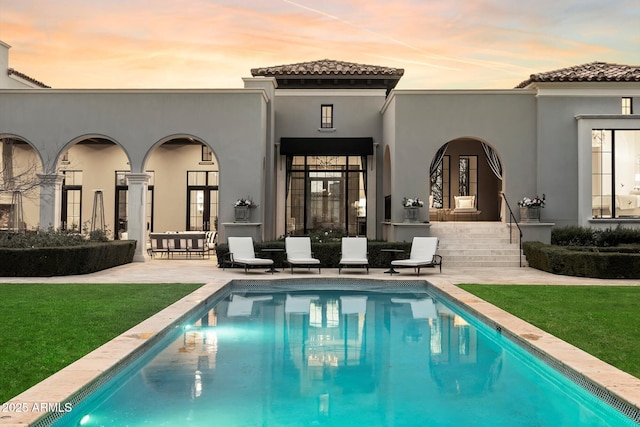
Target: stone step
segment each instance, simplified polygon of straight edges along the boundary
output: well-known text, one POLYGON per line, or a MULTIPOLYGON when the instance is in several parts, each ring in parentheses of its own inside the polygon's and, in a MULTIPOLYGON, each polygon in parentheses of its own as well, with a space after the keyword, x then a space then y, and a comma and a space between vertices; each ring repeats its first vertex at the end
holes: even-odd
MULTIPOLYGON (((509 260, 495 259, 493 260, 459 262, 456 261, 448 262, 443 261, 443 270, 445 273, 447 268, 472 268, 495 267, 520 267, 520 260, 509 260)), ((528 265, 524 256, 523 255, 522 262, 522 266, 526 266, 528 265)))
POLYGON ((514 247, 519 248, 519 244, 517 240, 511 240, 507 237, 501 236, 470 238, 459 238, 444 236, 442 237, 438 236, 438 244, 440 248, 456 248, 479 247, 514 247))
POLYGON ((490 249, 438 249, 437 254, 444 256, 451 257, 455 256, 460 257, 485 257, 508 256, 519 256, 520 252, 518 248, 513 249, 511 248, 494 248, 490 249))
POLYGON ((439 247, 437 253, 443 257, 443 266, 476 268, 483 267, 519 267, 521 262, 526 266, 526 258, 521 255, 519 243, 516 238, 510 238, 510 229, 507 224, 496 222, 448 222, 444 223, 432 223, 429 234, 439 238, 439 247))

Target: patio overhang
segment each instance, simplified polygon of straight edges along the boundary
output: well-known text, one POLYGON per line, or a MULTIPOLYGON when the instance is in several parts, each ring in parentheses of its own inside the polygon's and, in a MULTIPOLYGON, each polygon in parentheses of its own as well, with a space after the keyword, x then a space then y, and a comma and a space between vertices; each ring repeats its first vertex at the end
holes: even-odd
POLYGON ((315 155, 323 156, 330 155, 353 156, 372 155, 374 151, 373 138, 369 137, 333 138, 320 137, 316 138, 310 137, 293 138, 287 137, 280 138, 280 155, 315 155))

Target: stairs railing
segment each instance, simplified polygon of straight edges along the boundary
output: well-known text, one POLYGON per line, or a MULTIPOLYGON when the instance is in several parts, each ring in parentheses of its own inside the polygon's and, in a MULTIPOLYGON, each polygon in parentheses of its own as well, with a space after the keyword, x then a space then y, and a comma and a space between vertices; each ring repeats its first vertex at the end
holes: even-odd
POLYGON ((500 194, 504 200, 509 212, 510 238, 510 243, 512 243, 512 223, 516 225, 519 233, 519 262, 521 268, 523 266, 522 259, 522 243, 523 233, 521 228, 510 206, 505 194, 501 191, 500 194))

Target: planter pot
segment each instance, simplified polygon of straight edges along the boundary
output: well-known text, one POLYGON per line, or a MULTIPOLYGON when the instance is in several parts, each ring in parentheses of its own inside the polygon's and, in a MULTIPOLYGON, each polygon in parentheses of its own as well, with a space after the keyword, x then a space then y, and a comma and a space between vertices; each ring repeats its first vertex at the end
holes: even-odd
POLYGON ((520 207, 520 222, 525 223, 536 222, 540 222, 540 216, 541 206, 532 206, 530 207, 520 207))
POLYGON ((405 207, 404 210, 404 222, 407 223, 415 223, 419 222, 419 211, 420 207, 416 206, 411 206, 413 207, 405 207))
POLYGON ((249 206, 235 206, 234 209, 234 222, 239 223, 246 223, 250 222, 250 216, 251 210, 249 206))

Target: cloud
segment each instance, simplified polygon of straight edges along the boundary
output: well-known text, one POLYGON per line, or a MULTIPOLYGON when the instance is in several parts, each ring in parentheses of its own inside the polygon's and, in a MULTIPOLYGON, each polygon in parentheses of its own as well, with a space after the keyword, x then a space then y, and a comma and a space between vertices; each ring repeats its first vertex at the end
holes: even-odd
POLYGON ((385 66, 405 68, 405 75, 397 87, 509 88, 524 80, 529 74, 597 60, 633 64, 640 64, 640 30, 636 24, 640 16, 638 0, 611 0, 607 5, 593 0, 586 0, 578 6, 571 0, 546 0, 514 2, 510 0, 477 0, 466 2, 452 2, 441 0, 326 0, 320 4, 306 0, 217 0, 109 0, 41 2, 36 0, 0 1, 0 38, 12 45, 10 66, 55 87, 240 87, 252 67, 300 62, 328 58, 385 66), (602 19, 605 6, 608 19, 602 19))

